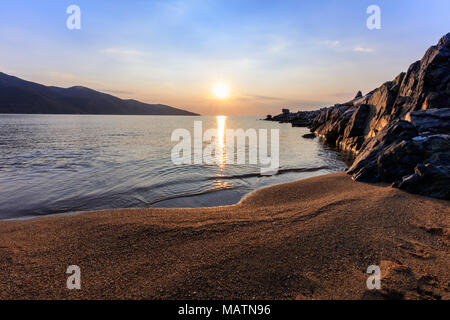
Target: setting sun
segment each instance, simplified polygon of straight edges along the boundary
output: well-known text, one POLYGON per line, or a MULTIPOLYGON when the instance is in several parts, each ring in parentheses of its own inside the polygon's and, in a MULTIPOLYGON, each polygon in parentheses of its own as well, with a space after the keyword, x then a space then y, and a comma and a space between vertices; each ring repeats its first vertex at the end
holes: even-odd
POLYGON ((220 99, 224 99, 228 98, 230 94, 230 90, 228 86, 224 84, 215 84, 213 88, 213 92, 216 98, 220 99))

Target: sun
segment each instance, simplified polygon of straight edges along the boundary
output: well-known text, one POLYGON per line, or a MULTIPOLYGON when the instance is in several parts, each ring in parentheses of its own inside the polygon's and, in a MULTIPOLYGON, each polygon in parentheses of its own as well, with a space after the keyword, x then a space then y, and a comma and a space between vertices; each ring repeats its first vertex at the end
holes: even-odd
POLYGON ((213 88, 213 92, 216 98, 221 99, 225 99, 229 97, 230 95, 230 91, 229 87, 225 84, 219 83, 221 84, 215 84, 213 88))

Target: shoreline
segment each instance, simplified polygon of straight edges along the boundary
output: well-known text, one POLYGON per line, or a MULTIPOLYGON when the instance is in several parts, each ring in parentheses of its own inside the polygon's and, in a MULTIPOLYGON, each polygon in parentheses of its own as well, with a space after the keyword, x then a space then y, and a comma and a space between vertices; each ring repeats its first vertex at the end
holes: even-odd
MULTIPOLYGON (((233 188, 229 189, 210 190, 197 194, 179 195, 173 198, 169 197, 152 203, 145 207, 135 207, 90 209, 64 212, 50 213, 31 215, 33 214, 9 218, 0 218, 0 222, 4 221, 6 222, 23 221, 51 217, 60 217, 66 215, 74 215, 107 210, 111 211, 116 210, 153 208, 158 209, 190 209, 211 208, 235 205, 239 203, 243 198, 252 193, 268 187, 281 185, 285 183, 304 180, 313 177, 335 173, 343 171, 335 171, 330 168, 302 168, 302 172, 303 176, 293 180, 288 180, 281 182, 261 186, 254 189, 233 188)), ((290 170, 295 171, 298 169, 286 169, 286 171, 290 170)))
POLYGON ((344 173, 336 173, 261 188, 247 195, 237 204, 229 206, 191 209, 125 209, 92 211, 79 214, 0 223, 0 298, 5 299, 320 299, 378 299, 382 298, 429 299, 449 299, 450 263, 448 248, 450 237, 449 202, 414 195, 386 186, 355 182, 344 173), (374 264, 379 265, 382 270, 382 289, 373 292, 366 289, 367 267, 374 264), (82 290, 67 290, 65 268, 74 264, 80 266, 82 274, 82 290))

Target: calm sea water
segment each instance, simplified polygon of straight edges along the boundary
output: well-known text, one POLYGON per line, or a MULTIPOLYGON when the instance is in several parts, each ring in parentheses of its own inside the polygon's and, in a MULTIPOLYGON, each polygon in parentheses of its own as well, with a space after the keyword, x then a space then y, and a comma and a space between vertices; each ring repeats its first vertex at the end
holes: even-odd
POLYGON ((288 124, 261 121, 254 117, 227 117, 220 120, 216 117, 123 116, 63 115, 0 115, 0 219, 28 217, 57 213, 112 208, 145 207, 194 207, 222 205, 236 203, 244 195, 261 187, 342 170, 346 168, 338 153, 328 149, 317 140, 308 140, 300 137, 309 130, 302 128, 293 128, 288 124), (227 129, 280 128, 280 173, 274 176, 260 176, 260 168, 256 165, 174 165, 171 160, 171 150, 176 143, 171 142, 172 131, 180 127, 193 131, 194 121, 203 120, 203 129, 222 127, 227 129))

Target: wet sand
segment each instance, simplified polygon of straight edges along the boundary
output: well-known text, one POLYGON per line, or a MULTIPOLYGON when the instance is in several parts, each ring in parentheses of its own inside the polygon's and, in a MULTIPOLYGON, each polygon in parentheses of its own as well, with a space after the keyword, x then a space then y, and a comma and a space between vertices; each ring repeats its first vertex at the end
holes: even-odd
POLYGON ((109 210, 23 221, 0 221, 0 298, 5 299, 374 299, 387 298, 424 299, 449 299, 450 267, 449 245, 450 235, 449 202, 412 195, 383 185, 373 185, 354 182, 343 172, 270 187, 253 192, 236 205, 222 207, 193 209, 137 209, 109 210), (381 290, 366 290, 367 268, 371 265, 379 265, 382 273, 381 290), (78 265, 81 269, 81 290, 67 290, 66 285, 68 265, 78 265))

